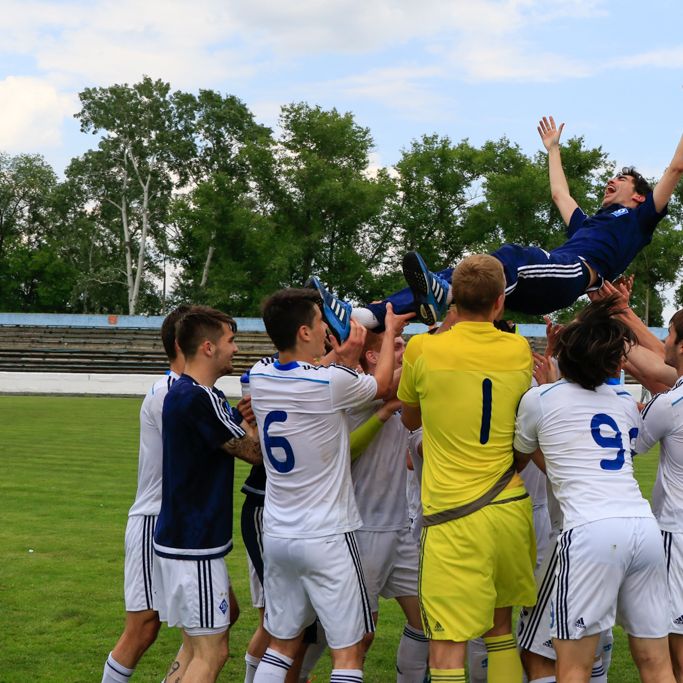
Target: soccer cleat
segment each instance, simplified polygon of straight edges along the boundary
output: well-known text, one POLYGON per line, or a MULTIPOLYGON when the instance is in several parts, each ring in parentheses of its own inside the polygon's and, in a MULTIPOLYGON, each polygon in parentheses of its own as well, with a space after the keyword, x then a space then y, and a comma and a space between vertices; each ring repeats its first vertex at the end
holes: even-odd
POLYGON ((335 337, 341 345, 350 336, 352 305, 335 297, 325 288, 317 277, 311 277, 306 284, 307 288, 315 289, 321 297, 322 303, 322 315, 330 331, 335 337))
POLYGON ((447 308, 447 297, 449 286, 444 279, 430 272, 421 256, 416 252, 405 253, 402 264, 403 274, 412 292, 416 307, 416 313, 419 320, 429 326, 433 325, 443 316, 447 308))

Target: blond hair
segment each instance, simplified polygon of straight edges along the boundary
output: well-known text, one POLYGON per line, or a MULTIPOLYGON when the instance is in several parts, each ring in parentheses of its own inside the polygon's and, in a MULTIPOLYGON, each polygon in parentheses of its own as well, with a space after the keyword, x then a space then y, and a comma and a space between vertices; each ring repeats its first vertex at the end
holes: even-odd
POLYGON ((505 277, 503 267, 499 260, 489 255, 477 254, 468 257, 459 262, 453 273, 452 280, 452 299, 457 308, 468 313, 483 314, 488 313, 493 307, 497 299, 505 290, 505 277))

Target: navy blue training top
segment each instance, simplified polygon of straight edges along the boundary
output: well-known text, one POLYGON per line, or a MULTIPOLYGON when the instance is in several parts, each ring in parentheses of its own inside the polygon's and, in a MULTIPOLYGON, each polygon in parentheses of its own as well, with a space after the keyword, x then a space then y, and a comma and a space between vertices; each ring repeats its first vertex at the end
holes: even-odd
POLYGON ((200 385, 184 373, 173 385, 165 398, 162 413, 163 468, 162 479, 162 504, 154 535, 154 549, 157 555, 179 559, 209 559, 225 556, 232 547, 232 524, 234 469, 234 458, 222 449, 221 445, 233 438, 243 438, 246 434, 234 421, 225 397, 220 390, 200 385))
POLYGON ((643 203, 632 209, 615 204, 602 208, 593 216, 587 216, 578 206, 573 212, 567 230, 569 238, 564 244, 551 252, 553 254, 569 254, 581 257, 601 275, 608 280, 613 280, 623 273, 640 251, 651 242, 653 232, 657 224, 667 213, 667 206, 659 214, 655 208, 651 191, 643 203))

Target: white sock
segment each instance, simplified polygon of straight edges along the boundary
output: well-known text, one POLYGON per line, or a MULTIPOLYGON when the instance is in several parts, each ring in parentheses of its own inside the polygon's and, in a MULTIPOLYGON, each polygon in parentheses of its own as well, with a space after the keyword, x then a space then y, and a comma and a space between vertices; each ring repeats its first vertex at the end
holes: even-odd
POLYGON ((292 659, 270 648, 268 648, 262 657, 253 680, 256 683, 280 683, 284 682, 287 674, 293 662, 292 659))
POLYGON ((339 669, 332 669, 330 676, 330 683, 363 683, 363 670, 339 669))
POLYGON ((545 677, 534 679, 531 681, 528 682, 530 683, 556 683, 556 677, 554 676, 547 676, 549 677, 545 677))
POLYGON ((601 660, 597 662, 595 662, 591 672, 590 683, 607 683, 607 675, 604 667, 601 660))
POLYGON ((101 683, 128 683, 135 669, 130 669, 117 662, 112 656, 111 651, 104 666, 103 675, 101 683))
POLYGON ((602 663, 605 672, 605 676, 607 676, 611 663, 613 647, 613 643, 610 643, 604 647, 601 655, 602 663))
POLYGON ((422 630, 416 629, 406 624, 398 646, 396 663, 397 671, 396 683, 423 683, 426 674, 429 651, 429 640, 422 630))
POLYGON ((375 328, 379 325, 379 322, 370 309, 364 308, 357 308, 352 308, 351 318, 363 326, 371 330, 375 328))
POLYGON ((487 683, 487 678, 488 654, 485 643, 482 638, 478 638, 467 641, 467 655, 470 683, 487 683))
POLYGON ((247 652, 245 655, 245 660, 246 666, 244 683, 253 683, 254 677, 261 659, 252 655, 247 652))

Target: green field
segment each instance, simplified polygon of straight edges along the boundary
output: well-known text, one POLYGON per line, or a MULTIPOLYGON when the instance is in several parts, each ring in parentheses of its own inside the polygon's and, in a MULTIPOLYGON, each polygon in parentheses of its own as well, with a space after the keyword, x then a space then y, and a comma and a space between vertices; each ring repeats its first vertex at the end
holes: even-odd
MULTIPOLYGON (((139 399, 109 398, 2 396, 0 400, 0 440, 4 475, 0 481, 1 520, 0 527, 0 683, 56 682, 63 683, 99 681, 106 656, 116 642, 124 623, 123 588, 123 540, 128 510, 136 489, 139 399)), ((239 462, 236 477, 235 549, 228 557, 229 572, 243 612, 231 632, 231 657, 218 680, 240 682, 243 676, 245 647, 256 624, 256 614, 250 605, 245 555, 239 534, 240 487, 248 468, 239 462)), ((401 611, 391 601, 382 603, 377 637, 366 662, 366 682, 387 683, 395 679, 393 658, 403 623, 401 611)), ((164 628, 155 644, 140 662, 133 680, 158 683, 180 644, 179 631, 164 628)), ((638 681, 622 632, 615 628, 615 652, 609 679, 623 683, 638 681)), ((656 456, 648 455, 636 459, 637 474, 645 495, 650 495, 656 469, 656 456)), ((314 674, 317 683, 327 681, 330 665, 325 657, 314 674)))

